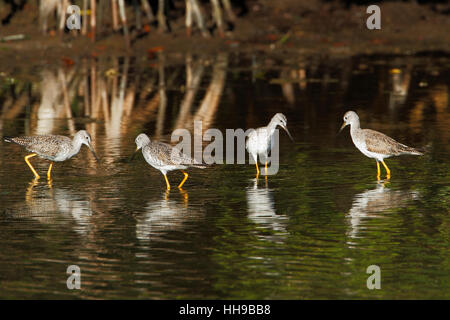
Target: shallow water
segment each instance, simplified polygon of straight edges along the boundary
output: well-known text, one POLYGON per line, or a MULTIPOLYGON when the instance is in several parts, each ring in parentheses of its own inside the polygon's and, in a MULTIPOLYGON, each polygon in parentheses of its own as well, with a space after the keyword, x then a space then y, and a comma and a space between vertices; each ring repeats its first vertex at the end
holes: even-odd
POLYGON ((54 165, 52 182, 45 179, 48 162, 33 157, 31 161, 44 178, 36 182, 22 158, 28 153, 18 146, 2 142, 0 148, 0 298, 98 298, 283 299, 366 298, 413 299, 450 298, 449 292, 450 126, 449 92, 450 58, 437 55, 410 57, 358 57, 336 61, 324 58, 280 61, 257 55, 252 56, 220 54, 214 57, 167 56, 156 53, 146 58, 63 61, 60 67, 37 66, 18 68, 16 74, 0 75, 1 135, 9 136, 47 133, 69 135, 80 129, 89 130, 101 162, 97 164, 85 146, 74 159, 54 165), (140 154, 131 162, 127 161, 135 149, 134 137, 144 131, 152 138, 168 142, 172 131, 177 128, 193 129, 193 120, 203 120, 203 129, 251 128, 266 125, 275 112, 285 113, 295 143, 280 130, 280 168, 277 175, 255 179, 255 165, 229 164, 189 170, 190 177, 181 192, 175 187, 183 175, 177 171, 168 175, 173 187, 167 194, 162 174, 147 165, 140 154), (386 161, 392 172, 392 179, 377 182, 375 161, 364 156, 353 146, 347 129, 337 136, 344 112, 350 109, 357 111, 363 126, 381 131, 406 144, 425 149, 427 155, 391 158, 386 161), (81 290, 67 290, 68 265, 78 265, 81 269, 81 290), (381 290, 369 290, 366 285, 369 265, 378 265, 381 270, 381 290))

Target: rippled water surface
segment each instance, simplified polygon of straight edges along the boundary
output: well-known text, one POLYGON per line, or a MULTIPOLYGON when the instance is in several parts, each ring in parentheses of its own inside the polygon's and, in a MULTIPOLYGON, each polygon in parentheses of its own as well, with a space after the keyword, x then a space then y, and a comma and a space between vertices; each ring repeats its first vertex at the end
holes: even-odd
POLYGON ((82 128, 90 132, 101 163, 97 164, 85 146, 73 160, 55 164, 51 183, 44 178, 49 163, 36 157, 30 160, 43 178, 36 181, 22 158, 28 153, 19 146, 0 142, 0 298, 173 298, 212 299, 219 298, 260 299, 449 298, 450 120, 449 94, 450 60, 445 56, 395 57, 359 57, 334 61, 324 58, 284 61, 256 55, 168 56, 158 53, 149 57, 68 61, 64 60, 52 67, 19 68, 16 74, 0 74, 0 135, 5 136, 47 134, 70 135, 82 128), (191 168, 189 178, 181 191, 175 187, 183 177, 179 171, 168 174, 173 187, 167 194, 163 175, 147 165, 140 154, 131 162, 127 161, 135 149, 134 138, 143 131, 153 139, 169 142, 172 131, 177 128, 193 129, 193 120, 202 120, 203 129, 251 128, 266 125, 275 112, 285 113, 295 143, 280 130, 280 168, 277 175, 256 179, 253 164, 219 164, 203 170, 191 168), (353 146, 348 129, 337 135, 344 112, 350 109, 357 111, 364 127, 381 131, 406 144, 427 150, 423 157, 405 156, 387 159, 393 178, 377 182, 375 161, 364 156, 353 146), (68 265, 78 265, 81 269, 81 290, 67 290, 68 265), (381 290, 367 290, 368 265, 378 265, 381 269, 381 290))

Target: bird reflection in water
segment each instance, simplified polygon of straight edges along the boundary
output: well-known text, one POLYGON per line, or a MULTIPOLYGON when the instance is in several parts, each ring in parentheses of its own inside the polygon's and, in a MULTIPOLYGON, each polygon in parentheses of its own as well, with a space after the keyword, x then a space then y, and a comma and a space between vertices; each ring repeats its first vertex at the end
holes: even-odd
POLYGON ((259 237, 262 239, 275 242, 280 242, 287 234, 286 226, 288 222, 288 216, 282 215, 276 213, 272 190, 269 189, 267 181, 265 181, 264 187, 258 187, 258 179, 256 178, 252 179, 253 185, 247 188, 246 194, 247 198, 248 216, 249 220, 258 225, 258 228, 269 231, 269 233, 265 233, 259 237))
POLYGON ((46 224, 59 224, 70 225, 77 233, 85 235, 89 232, 91 222, 92 210, 90 200, 84 200, 79 196, 68 189, 59 188, 52 185, 52 180, 48 180, 47 183, 39 183, 39 179, 35 179, 30 182, 25 195, 25 204, 20 204, 20 208, 16 208, 12 211, 15 212, 14 217, 19 218, 33 219, 46 224))
POLYGON ((356 195, 352 204, 352 206, 347 215, 347 218, 349 222, 349 229, 347 234, 350 238, 354 239, 362 237, 361 233, 367 228, 368 224, 369 218, 382 218, 384 213, 388 210, 407 206, 408 202, 411 200, 417 199, 420 195, 418 191, 394 190, 388 188, 389 182, 377 182, 376 189, 367 190, 356 195))
POLYGON ((203 209, 200 207, 189 205, 188 194, 185 190, 181 189, 180 192, 181 199, 174 194, 175 193, 164 192, 160 200, 152 200, 148 201, 144 212, 136 217, 136 237, 141 241, 150 241, 163 237, 172 231, 182 231, 188 224, 193 223, 203 215, 203 209))

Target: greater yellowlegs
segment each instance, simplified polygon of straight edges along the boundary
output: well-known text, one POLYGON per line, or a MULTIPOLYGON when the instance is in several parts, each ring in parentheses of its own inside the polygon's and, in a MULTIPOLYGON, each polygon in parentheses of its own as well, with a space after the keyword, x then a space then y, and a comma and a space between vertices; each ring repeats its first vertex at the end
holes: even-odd
POLYGON ((181 170, 184 175, 184 178, 178 186, 180 189, 188 178, 188 173, 184 171, 186 169, 190 167, 205 168, 205 164, 200 163, 186 155, 176 148, 164 143, 156 141, 151 141, 149 137, 146 134, 142 133, 136 137, 135 142, 137 146, 136 151, 142 148, 142 153, 148 164, 161 172, 164 176, 168 190, 170 190, 170 184, 167 177, 167 172, 175 170, 181 170))
POLYGON ((381 162, 385 168, 387 173, 387 179, 390 179, 390 171, 383 159, 393 156, 396 156, 404 154, 415 155, 422 155, 424 154, 415 149, 407 146, 398 142, 384 134, 370 129, 360 129, 360 121, 358 115, 353 111, 347 111, 343 118, 344 122, 339 132, 346 126, 350 124, 350 133, 354 144, 365 156, 375 159, 377 164, 377 179, 380 180, 380 167, 379 162, 381 162))
POLYGON ((57 135, 41 135, 33 136, 11 137, 4 137, 4 141, 15 143, 25 147, 28 152, 33 152, 25 157, 25 161, 37 179, 41 178, 28 160, 37 155, 40 157, 51 161, 47 174, 47 178, 51 180, 51 171, 53 166, 53 162, 60 162, 71 158, 79 152, 82 144, 87 145, 98 162, 98 158, 91 144, 91 136, 84 130, 80 130, 75 135, 73 139, 65 136, 57 135))
POLYGON ((274 133, 277 126, 282 127, 287 133, 293 142, 293 138, 287 128, 287 120, 286 116, 281 113, 276 113, 273 117, 267 126, 258 128, 250 132, 246 144, 246 150, 250 153, 256 164, 257 176, 258 178, 260 171, 258 165, 258 155, 264 157, 265 161, 265 172, 267 175, 267 158, 269 150, 271 149, 272 137, 274 133))

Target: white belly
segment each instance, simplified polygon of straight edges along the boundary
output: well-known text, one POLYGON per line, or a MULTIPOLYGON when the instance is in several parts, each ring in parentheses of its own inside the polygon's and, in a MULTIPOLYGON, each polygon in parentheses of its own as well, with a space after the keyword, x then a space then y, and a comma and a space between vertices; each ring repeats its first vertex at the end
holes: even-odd
POLYGON ((382 154, 381 154, 369 151, 368 151, 366 146, 365 141, 359 141, 353 138, 353 136, 352 135, 352 140, 356 147, 367 157, 376 159, 378 161, 382 161, 386 158, 390 156, 382 154))
POLYGON ((267 130, 256 129, 258 130, 254 131, 249 135, 247 143, 247 148, 248 152, 254 155, 267 155, 267 154, 270 149, 270 136, 268 135, 267 130))

